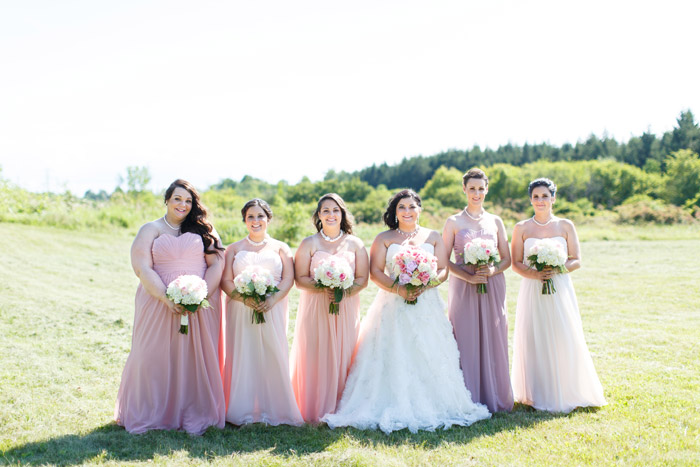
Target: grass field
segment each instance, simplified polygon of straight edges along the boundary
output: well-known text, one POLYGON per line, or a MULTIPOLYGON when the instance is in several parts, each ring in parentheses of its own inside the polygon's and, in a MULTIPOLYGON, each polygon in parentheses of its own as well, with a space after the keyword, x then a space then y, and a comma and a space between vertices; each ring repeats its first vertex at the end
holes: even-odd
MULTIPOLYGON (((387 465, 612 465, 700 465, 700 285, 700 240, 697 235, 675 229, 581 230, 584 268, 573 273, 587 340, 609 404, 601 409, 579 409, 568 415, 541 413, 522 406, 469 427, 414 435, 404 430, 388 436, 378 432, 308 426, 302 428, 254 426, 209 429, 201 438, 178 432, 153 432, 133 437, 111 421, 120 376, 130 345, 134 293, 137 283, 129 265, 128 252, 132 238, 125 233, 99 234, 0 223, 0 282, 3 292, 0 296, 0 464, 132 464, 387 465)), ((519 277, 507 271, 509 318, 512 327, 519 277)), ((290 333, 291 340, 298 293, 291 294, 290 333)), ((370 304, 376 288, 372 286, 362 293, 363 310, 370 304)))

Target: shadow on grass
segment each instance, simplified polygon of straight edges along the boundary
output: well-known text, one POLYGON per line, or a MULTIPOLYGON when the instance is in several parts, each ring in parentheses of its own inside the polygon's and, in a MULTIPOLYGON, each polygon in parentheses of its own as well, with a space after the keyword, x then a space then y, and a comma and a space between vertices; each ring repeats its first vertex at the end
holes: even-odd
POLYGON ((38 465, 48 464, 71 465, 100 460, 125 461, 146 461, 162 456, 167 457, 174 452, 185 451, 189 457, 205 461, 237 454, 263 452, 278 456, 293 458, 324 451, 328 446, 342 439, 348 439, 367 447, 410 445, 431 449, 447 444, 469 444, 473 439, 493 435, 503 431, 512 431, 525 428, 557 418, 595 411, 595 409, 579 409, 569 414, 556 414, 537 411, 525 406, 517 405, 512 413, 501 413, 493 415, 491 419, 478 422, 468 427, 455 426, 450 429, 431 432, 421 431, 414 434, 405 429, 388 435, 378 431, 343 428, 331 430, 324 425, 296 427, 282 426, 275 427, 258 424, 239 427, 227 425, 225 429, 210 428, 203 436, 193 436, 177 431, 153 431, 140 435, 132 435, 114 423, 106 424, 84 434, 70 434, 42 441, 28 443, 6 450, 0 459, 5 462, 38 465))

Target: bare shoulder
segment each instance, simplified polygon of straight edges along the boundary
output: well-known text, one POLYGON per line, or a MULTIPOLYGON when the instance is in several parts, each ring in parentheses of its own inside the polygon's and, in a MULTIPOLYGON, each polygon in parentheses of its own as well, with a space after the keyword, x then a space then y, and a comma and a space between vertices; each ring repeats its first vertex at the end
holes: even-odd
POLYGON ((159 226, 158 220, 154 220, 145 224, 141 226, 137 234, 135 241, 137 240, 144 241, 148 239, 153 240, 162 234, 162 230, 160 224, 159 226))
POLYGON ((288 244, 280 240, 274 239, 272 239, 271 243, 276 252, 283 252, 288 254, 291 255, 291 250, 288 244))
POLYGON ((349 235, 347 241, 348 239, 349 244, 356 250, 362 249, 366 248, 362 240, 358 237, 354 235, 349 235))
POLYGON ((426 239, 427 243, 433 243, 438 242, 436 241, 442 242, 442 235, 438 231, 430 229, 428 229, 429 233, 426 239))

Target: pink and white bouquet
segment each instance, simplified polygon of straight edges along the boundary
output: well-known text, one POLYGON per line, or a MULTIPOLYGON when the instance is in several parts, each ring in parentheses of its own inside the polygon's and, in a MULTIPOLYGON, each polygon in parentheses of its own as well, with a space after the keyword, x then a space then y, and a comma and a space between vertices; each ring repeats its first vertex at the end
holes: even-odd
MULTIPOLYGON (((268 296, 279 291, 275 283, 274 277, 270 271, 260 266, 254 265, 249 265, 239 274, 234 279, 234 285, 238 293, 244 297, 251 297, 258 303, 265 301, 268 296)), ((264 313, 253 310, 252 323, 257 324, 265 323, 264 313)))
MULTIPOLYGON (((477 266, 486 265, 491 265, 500 262, 500 257, 495 240, 478 237, 473 239, 464 246, 464 264, 469 264, 477 266)), ((487 284, 477 284, 477 294, 487 294, 487 284)))
MULTIPOLYGON (((404 285, 409 290, 432 285, 438 285, 437 276, 437 257, 416 246, 410 245, 406 245, 399 250, 392 258, 392 266, 391 271, 396 277, 394 284, 404 285)), ((417 304, 417 300, 404 300, 408 304, 413 305, 417 304)))
MULTIPOLYGON (((181 275, 171 282, 166 289, 166 297, 176 304, 181 304, 190 314, 195 312, 201 307, 207 309, 210 305, 207 299, 208 291, 206 282, 200 277, 196 275, 181 275)), ((183 334, 188 334, 189 318, 186 312, 181 318, 179 333, 183 334)))
MULTIPOLYGON (((548 267, 558 270, 562 273, 567 272, 565 265, 568 255, 564 246, 560 243, 550 238, 537 239, 526 255, 530 268, 534 267, 537 271, 541 271, 548 267)), ((548 279, 543 283, 542 294, 552 294, 556 292, 552 279, 548 279)))
POLYGON ((354 277, 354 271, 347 260, 341 257, 331 256, 322 260, 314 270, 314 277, 316 288, 329 288, 334 290, 334 301, 329 304, 329 313, 338 315, 339 311, 339 304, 343 297, 344 291, 353 285, 354 277))

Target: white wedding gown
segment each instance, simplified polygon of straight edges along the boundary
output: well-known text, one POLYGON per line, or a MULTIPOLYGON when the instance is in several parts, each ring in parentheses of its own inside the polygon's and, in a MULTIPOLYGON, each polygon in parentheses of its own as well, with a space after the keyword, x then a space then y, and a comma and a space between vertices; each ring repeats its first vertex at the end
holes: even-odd
MULTIPOLYGON (((329 427, 350 426, 361 429, 379 429, 387 433, 405 428, 414 433, 420 430, 434 431, 438 427, 448 428, 453 425, 466 426, 491 416, 486 406, 472 402, 471 395, 465 386, 459 363, 459 354, 450 323, 444 314, 445 306, 435 287, 420 295, 416 305, 407 305, 399 295, 380 290, 362 322, 354 361, 337 412, 321 418, 329 427)), ((393 243, 387 250, 387 259, 392 258, 401 247, 393 243)), ((420 247, 432 254, 432 244, 424 244, 420 247)))

